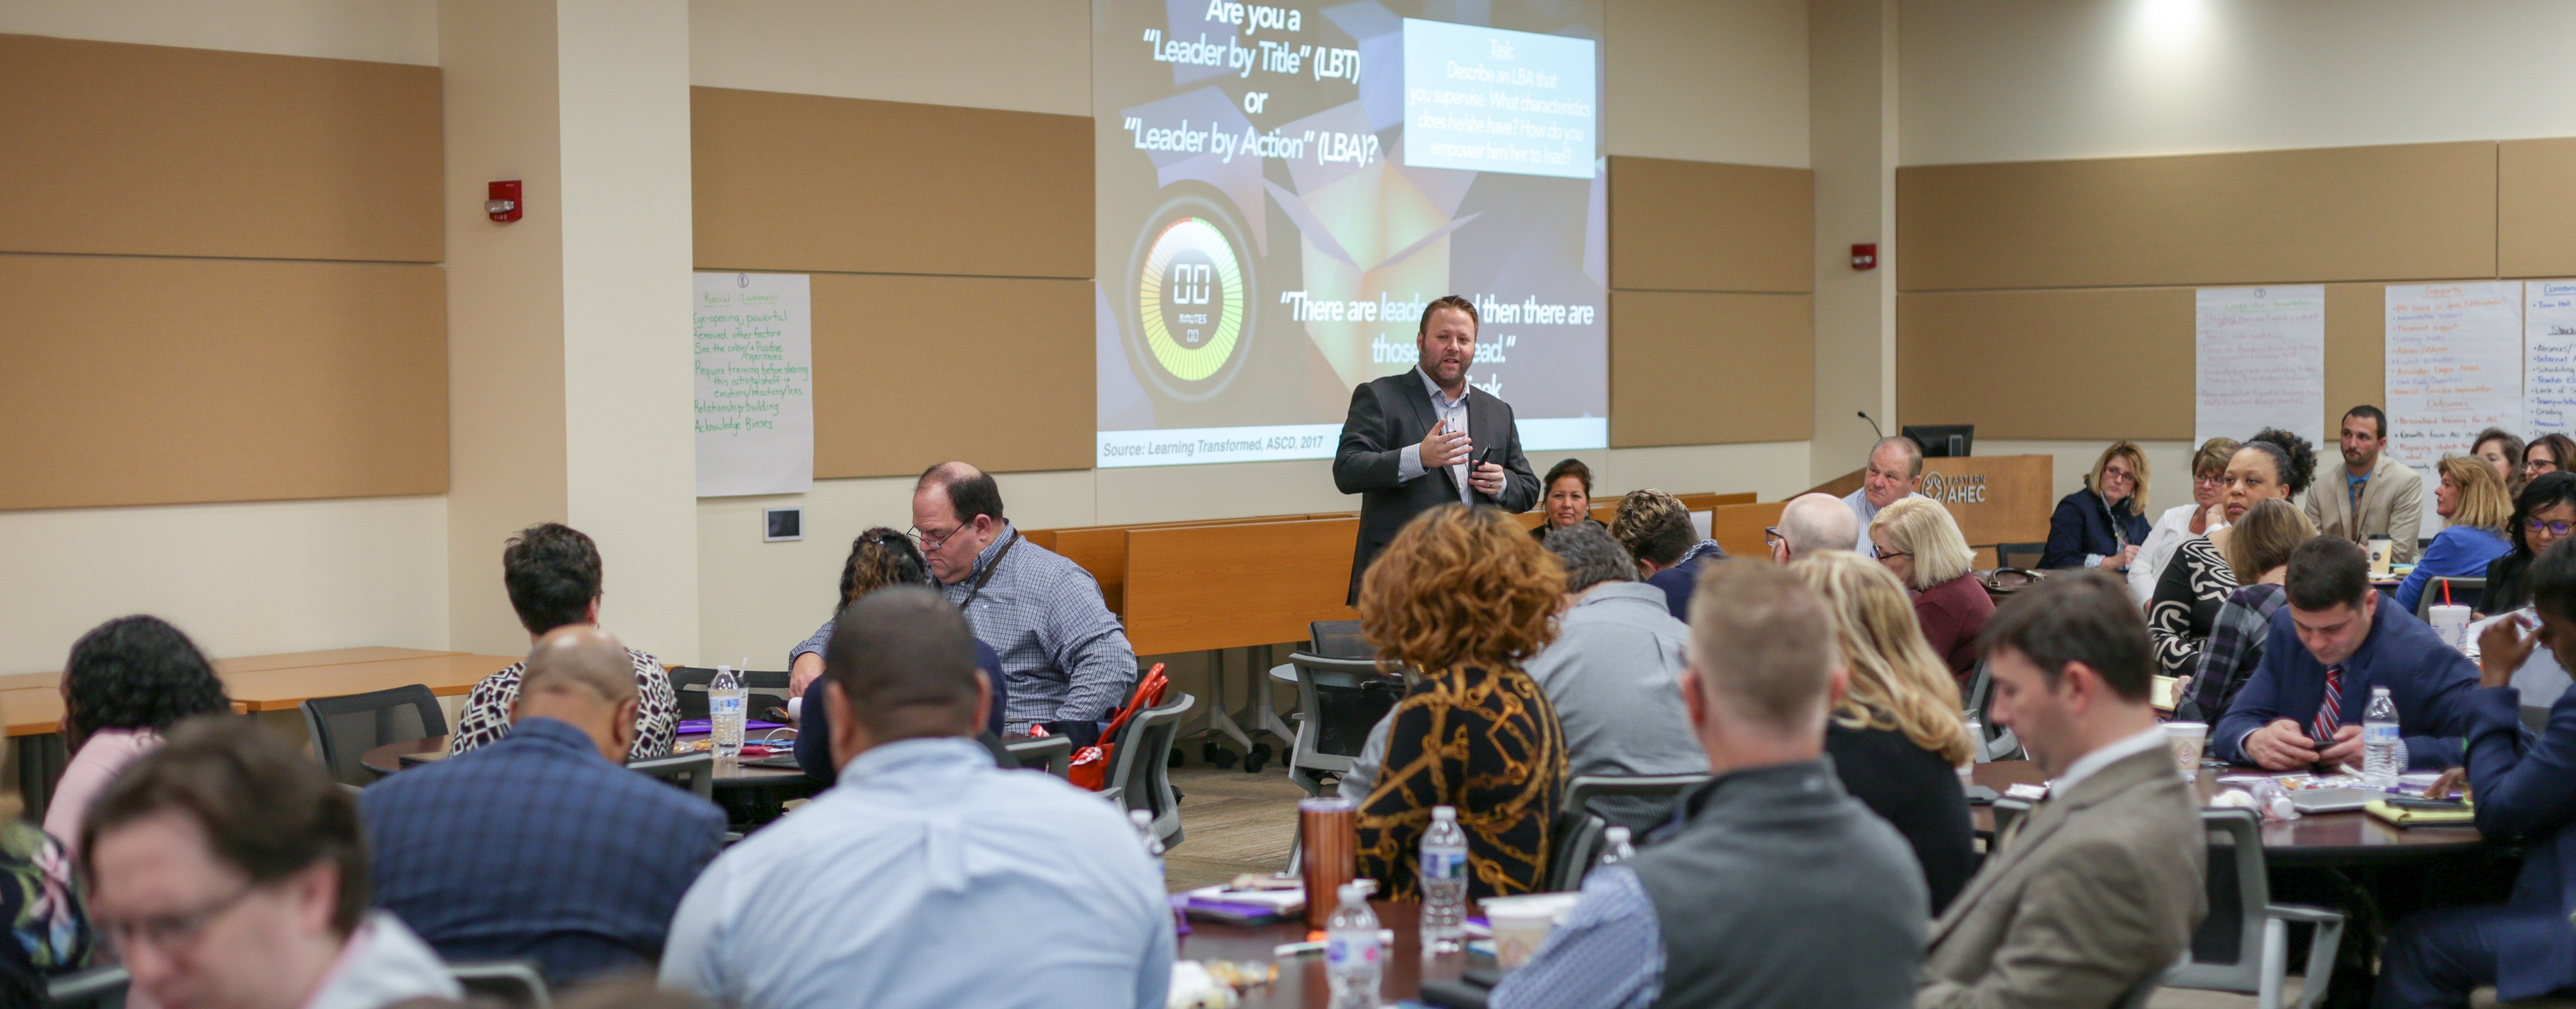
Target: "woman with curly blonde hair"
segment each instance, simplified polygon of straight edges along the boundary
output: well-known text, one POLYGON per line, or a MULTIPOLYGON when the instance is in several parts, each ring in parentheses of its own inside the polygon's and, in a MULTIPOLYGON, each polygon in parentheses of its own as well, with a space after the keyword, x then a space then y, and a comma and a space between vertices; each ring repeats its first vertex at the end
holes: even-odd
POLYGON ((1521 668, 1555 634, 1551 618, 1566 584, 1562 564, 1499 512, 1443 504, 1411 520, 1365 572, 1357 603, 1363 631, 1385 668, 1407 671, 1414 680, 1389 717, 1386 752, 1378 780, 1358 808, 1357 875, 1377 880, 1386 899, 1417 900, 1417 848, 1437 806, 1453 806, 1469 841, 1467 880, 1470 899, 1543 890, 1566 764, 1563 727, 1543 691, 1521 668))
POLYGON ((1945 664, 1932 651, 1916 621, 1905 587, 1883 566, 1857 554, 1831 550, 1799 558, 1789 566, 1829 604, 1847 673, 1846 689, 1834 705, 1824 745, 1845 788, 1908 839, 1924 872, 1935 916, 1960 891, 1976 866, 1968 808, 1955 768, 1971 760, 1971 746, 1961 713, 1961 698, 1945 664))

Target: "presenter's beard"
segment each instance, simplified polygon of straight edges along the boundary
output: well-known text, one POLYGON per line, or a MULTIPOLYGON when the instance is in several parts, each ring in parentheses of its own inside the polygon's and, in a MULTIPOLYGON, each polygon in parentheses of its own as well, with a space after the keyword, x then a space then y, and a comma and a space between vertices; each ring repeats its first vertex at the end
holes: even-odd
POLYGON ((1432 358, 1428 372, 1435 381, 1444 386, 1457 382, 1465 371, 1465 357, 1444 354, 1432 358))

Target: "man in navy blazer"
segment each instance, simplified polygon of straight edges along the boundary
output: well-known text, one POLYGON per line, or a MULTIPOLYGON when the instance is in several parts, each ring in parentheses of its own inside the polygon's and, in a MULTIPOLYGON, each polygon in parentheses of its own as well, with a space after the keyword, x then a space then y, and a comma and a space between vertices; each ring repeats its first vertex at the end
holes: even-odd
POLYGON ((2423 623, 2394 605, 2384 605, 2368 581, 2368 559, 2359 545, 2336 537, 2318 536, 2294 549, 2285 581, 2287 605, 2274 614, 2262 663, 2211 731, 2211 751, 2229 762, 2280 770, 2360 764, 2362 721, 2374 687, 2387 687, 2398 711, 2411 768, 2445 768, 2457 764, 2468 725, 2466 698, 2478 682, 2477 668, 2423 623))
POLYGON ((1508 512, 1524 512, 1535 506, 1540 496, 1538 481, 1521 449, 1511 406, 1468 382, 1467 370, 1474 360, 1479 319, 1472 301, 1450 294, 1428 304, 1417 331, 1418 366, 1356 386, 1332 469, 1338 491, 1362 496, 1360 523, 1352 567, 1348 602, 1355 605, 1363 573, 1376 556, 1414 516, 1444 503, 1497 506, 1508 512))
POLYGON ((2410 916, 2395 928, 2384 951, 2374 1006, 2467 1006, 2472 989, 2492 983, 2501 1001, 2519 1001, 2576 991, 2576 933, 2568 914, 2576 909, 2576 830, 2565 829, 2576 820, 2576 690, 2560 696, 2539 736, 2527 742, 2519 717, 2519 691, 2510 685, 2512 675, 2538 642, 2546 642, 2560 663, 2576 662, 2576 549, 2563 542, 2532 563, 2530 576, 2541 627, 2535 635, 2513 620, 2498 621, 2481 636, 2481 682, 2465 699, 2470 725, 2465 768, 2475 801, 2476 826, 2487 839, 2521 838, 2525 858, 2508 904, 2443 909, 2410 916))

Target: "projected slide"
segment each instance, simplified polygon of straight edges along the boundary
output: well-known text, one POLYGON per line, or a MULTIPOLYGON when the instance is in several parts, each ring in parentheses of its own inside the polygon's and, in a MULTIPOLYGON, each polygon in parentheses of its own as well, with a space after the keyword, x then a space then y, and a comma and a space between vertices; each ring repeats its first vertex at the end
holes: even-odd
POLYGON ((1600 4, 1524 0, 1267 4, 1211 0, 1095 0, 1093 34, 1097 201, 1097 464, 1100 468, 1330 458, 1355 385, 1414 366, 1416 327, 1425 304, 1447 293, 1471 297, 1483 318, 1469 382, 1513 404, 1525 450, 1536 453, 1607 445, 1606 210, 1601 138, 1600 4))

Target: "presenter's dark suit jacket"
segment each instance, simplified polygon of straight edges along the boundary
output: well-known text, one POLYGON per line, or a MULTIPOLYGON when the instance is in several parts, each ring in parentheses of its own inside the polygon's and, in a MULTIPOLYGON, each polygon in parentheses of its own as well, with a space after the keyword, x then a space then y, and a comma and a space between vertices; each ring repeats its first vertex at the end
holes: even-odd
MULTIPOLYGON (((1333 467, 1335 483, 1341 493, 1363 495, 1348 601, 1355 605, 1362 575, 1375 557, 1414 516, 1439 504, 1459 502, 1459 489, 1447 468, 1433 470, 1410 482, 1398 482, 1400 452, 1415 452, 1436 422, 1436 412, 1418 367, 1359 385, 1354 391, 1333 467)), ((1539 483, 1518 442, 1512 407, 1500 399, 1470 385, 1466 402, 1473 460, 1492 461, 1506 470, 1505 488, 1498 498, 1474 491, 1475 503, 1518 513, 1534 508, 1540 497, 1539 483)))
MULTIPOLYGON (((2412 770, 2452 768, 2461 762, 2462 742, 2471 729, 2467 700, 2479 683, 2478 668, 2428 627, 2382 595, 2364 643, 2346 663, 2341 686, 2338 725, 2361 725, 2374 686, 2387 686, 2397 709, 2412 770)), ((2274 612, 2261 663, 2210 731, 2209 750, 2229 763, 2252 764, 2241 743, 2246 735, 2280 718, 2290 718, 2304 727, 2315 717, 2324 697, 2325 669, 2298 639, 2289 606, 2274 612)))

